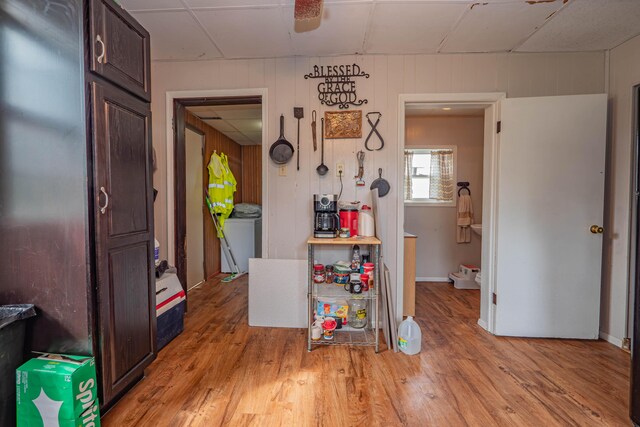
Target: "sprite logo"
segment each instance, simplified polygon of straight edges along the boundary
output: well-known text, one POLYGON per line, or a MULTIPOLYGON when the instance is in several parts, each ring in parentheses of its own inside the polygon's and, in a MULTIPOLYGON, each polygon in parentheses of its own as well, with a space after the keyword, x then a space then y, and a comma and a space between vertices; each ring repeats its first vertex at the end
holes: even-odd
POLYGON ((81 416, 82 426, 87 427, 96 427, 95 420, 99 416, 98 411, 98 406, 92 391, 95 385, 95 380, 91 378, 86 381, 80 382, 79 387, 79 392, 76 396, 75 399, 82 403, 82 408, 84 411, 81 416))
POLYGON ((43 423, 43 427, 59 427, 59 412, 64 402, 51 399, 41 387, 40 392, 37 398, 33 400, 33 402, 37 409, 43 423))

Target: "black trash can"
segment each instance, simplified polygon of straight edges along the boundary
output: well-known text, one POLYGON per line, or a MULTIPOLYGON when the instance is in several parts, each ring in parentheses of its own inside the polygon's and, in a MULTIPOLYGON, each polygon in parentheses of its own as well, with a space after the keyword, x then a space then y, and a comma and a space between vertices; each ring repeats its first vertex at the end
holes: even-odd
POLYGON ((24 320, 36 315, 34 305, 30 304, 21 304, 19 305, 6 305, 0 306, 0 426, 15 426, 16 401, 15 398, 16 389, 15 372, 18 367, 24 363, 24 347, 26 323, 24 320))

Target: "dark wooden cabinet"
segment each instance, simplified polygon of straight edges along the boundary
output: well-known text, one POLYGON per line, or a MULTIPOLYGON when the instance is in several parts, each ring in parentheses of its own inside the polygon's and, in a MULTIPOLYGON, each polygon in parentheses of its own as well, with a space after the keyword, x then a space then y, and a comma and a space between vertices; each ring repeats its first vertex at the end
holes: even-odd
POLYGON ((89 66, 92 71, 147 101, 150 101, 150 70, 149 45, 150 41, 148 32, 125 11, 111 0, 90 0, 90 7, 89 28, 90 36, 89 51, 90 55, 89 66))
POLYGON ((0 304, 34 303, 38 312, 28 336, 28 348, 34 351, 96 356, 101 407, 108 407, 141 376, 156 355, 155 280, 153 258, 153 199, 149 91, 149 34, 112 0, 59 0, 54 3, 25 0, 4 0, 0 2, 0 31, 11 40, 21 40, 19 50, 14 43, 0 43, 0 61, 9 71, 0 75, 0 87, 12 88, 10 92, 0 90, 0 152, 0 258, 4 261, 0 297, 0 304), (104 43, 105 51, 96 51, 96 35, 104 43), (49 67, 33 66, 45 61, 49 67))
POLYGON ((97 295, 99 310, 99 333, 102 338, 100 348, 103 396, 107 402, 143 375, 143 369, 153 360, 155 353, 155 279, 153 265, 153 221, 152 212, 151 153, 150 133, 151 117, 149 105, 107 83, 91 82, 93 126, 92 130, 94 166, 95 223, 97 295))

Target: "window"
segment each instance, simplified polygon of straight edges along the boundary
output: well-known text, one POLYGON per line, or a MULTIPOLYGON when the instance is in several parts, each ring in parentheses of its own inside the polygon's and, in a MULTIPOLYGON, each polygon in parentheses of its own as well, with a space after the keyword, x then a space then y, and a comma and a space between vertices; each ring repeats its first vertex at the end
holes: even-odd
POLYGON ((456 178, 455 173, 456 147, 447 147, 409 148, 405 149, 405 168, 404 199, 406 204, 449 206, 455 206, 455 186, 456 178))

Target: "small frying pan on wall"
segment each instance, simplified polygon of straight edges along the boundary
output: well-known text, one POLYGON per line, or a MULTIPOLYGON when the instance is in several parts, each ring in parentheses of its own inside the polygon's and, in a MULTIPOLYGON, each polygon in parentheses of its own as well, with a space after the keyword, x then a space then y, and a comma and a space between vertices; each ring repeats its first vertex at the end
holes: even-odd
POLYGON ((294 153, 294 149, 291 143, 285 139, 284 134, 284 117, 285 116, 281 115, 280 120, 280 136, 278 140, 272 144, 269 151, 269 155, 273 162, 280 165, 287 164, 292 157, 294 153))
POLYGON ((370 187, 371 190, 377 188, 379 197, 383 197, 387 195, 389 193, 390 189, 390 185, 387 180, 382 178, 382 168, 378 169, 379 174, 379 178, 375 179, 372 183, 370 187))

